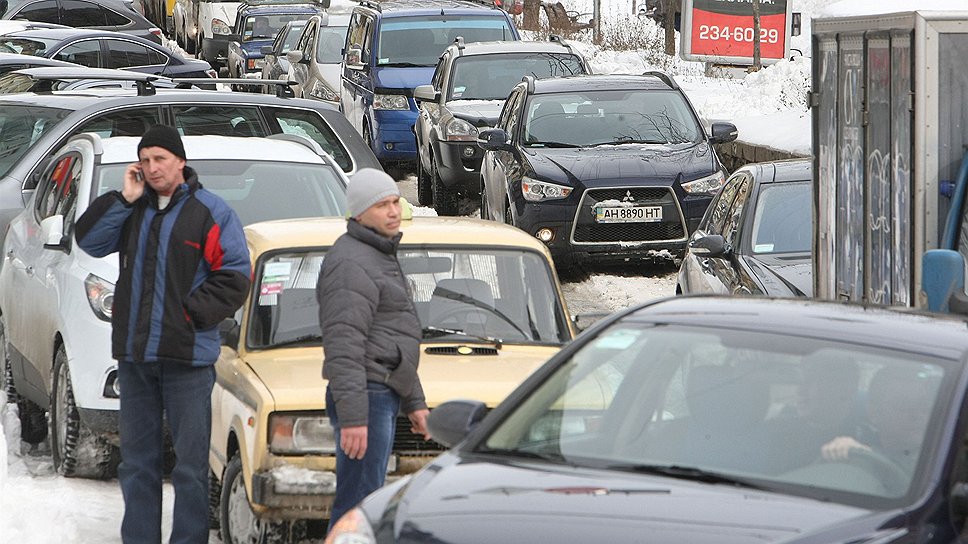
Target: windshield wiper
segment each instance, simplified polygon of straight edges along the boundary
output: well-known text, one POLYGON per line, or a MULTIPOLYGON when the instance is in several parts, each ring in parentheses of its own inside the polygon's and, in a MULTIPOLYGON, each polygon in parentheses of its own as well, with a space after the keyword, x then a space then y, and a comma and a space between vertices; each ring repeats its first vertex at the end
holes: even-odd
POLYGON ((608 142, 603 142, 591 145, 588 147, 610 146, 614 145, 637 144, 664 144, 669 143, 664 141, 647 140, 633 139, 618 139, 608 142))
POLYGON ((279 342, 275 342, 265 347, 268 348, 273 348, 289 346, 291 345, 305 343, 312 341, 321 345, 322 339, 320 334, 308 334, 279 342))
POLYGON ((473 297, 442 287, 437 287, 432 296, 456 301, 486 310, 509 324, 526 339, 528 339, 527 333, 515 322, 509 317, 495 307, 473 297))
POLYGON ((390 63, 382 63, 378 65, 381 67, 428 67, 433 65, 412 63, 410 62, 394 62, 390 63))
POLYGON ((545 147, 552 148, 576 148, 581 147, 580 145, 568 143, 560 142, 548 141, 543 142, 531 142, 531 146, 545 147))
POLYGON ((451 329, 432 326, 427 326, 422 329, 422 336, 431 338, 446 335, 458 335, 470 338, 472 338, 495 344, 496 348, 500 349, 503 343, 502 339, 493 337, 471 334, 459 329, 451 329))
POLYGON ((757 489, 762 489, 762 487, 751 483, 746 480, 729 476, 725 474, 705 470, 693 467, 687 467, 675 465, 615 464, 611 464, 606 468, 618 470, 624 470, 670 477, 680 479, 715 484, 728 484, 757 489))

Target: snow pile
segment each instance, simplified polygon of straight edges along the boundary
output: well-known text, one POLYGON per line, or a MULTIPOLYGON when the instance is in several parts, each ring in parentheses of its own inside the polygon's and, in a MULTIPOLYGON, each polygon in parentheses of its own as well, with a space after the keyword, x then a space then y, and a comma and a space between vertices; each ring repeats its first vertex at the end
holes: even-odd
POLYGON ((963 11, 968 10, 968 4, 963 0, 919 0, 915 1, 909 0, 842 0, 817 11, 815 15, 816 18, 833 17, 862 16, 891 13, 916 11, 963 11))

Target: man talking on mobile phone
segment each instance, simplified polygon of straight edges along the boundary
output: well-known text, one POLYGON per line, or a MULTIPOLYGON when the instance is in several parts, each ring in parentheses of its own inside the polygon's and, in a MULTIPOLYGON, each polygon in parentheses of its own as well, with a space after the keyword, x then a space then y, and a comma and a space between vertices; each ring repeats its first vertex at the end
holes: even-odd
POLYGON ((112 356, 117 360, 120 389, 120 433, 122 461, 118 473, 125 506, 120 532, 124 543, 161 543, 162 486, 164 453, 163 418, 169 424, 176 461, 170 477, 175 493, 171 543, 207 543, 209 539, 208 514, 208 455, 211 427, 211 394, 215 377, 214 365, 220 350, 219 323, 240 308, 250 287, 251 267, 241 222, 234 211, 219 197, 201 187, 194 170, 186 165, 186 155, 179 132, 170 126, 156 125, 147 130, 138 144, 138 161, 126 167, 122 189, 99 196, 76 222, 75 235, 80 248, 98 258, 118 251, 120 268, 114 295, 112 327, 112 356))

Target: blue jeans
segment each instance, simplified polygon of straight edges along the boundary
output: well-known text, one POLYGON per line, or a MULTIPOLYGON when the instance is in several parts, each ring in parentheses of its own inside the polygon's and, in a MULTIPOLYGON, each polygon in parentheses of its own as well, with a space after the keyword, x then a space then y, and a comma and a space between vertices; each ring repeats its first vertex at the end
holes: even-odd
POLYGON ((368 495, 383 486, 394 439, 396 418, 400 408, 400 399, 396 392, 384 384, 367 382, 368 408, 367 448, 363 459, 356 460, 348 458, 340 447, 340 428, 335 403, 328 387, 326 394, 326 409, 336 437, 336 477, 337 483, 329 527, 333 525, 341 516, 354 507, 368 495))
POLYGON ((125 508, 121 529, 123 543, 160 543, 161 538, 163 460, 165 451, 163 417, 167 417, 176 458, 171 480, 175 495, 170 542, 174 544, 204 544, 209 540, 208 511, 208 458, 211 429, 211 394, 215 379, 214 366, 194 367, 179 363, 143 363, 119 362, 121 463, 118 472, 125 508))

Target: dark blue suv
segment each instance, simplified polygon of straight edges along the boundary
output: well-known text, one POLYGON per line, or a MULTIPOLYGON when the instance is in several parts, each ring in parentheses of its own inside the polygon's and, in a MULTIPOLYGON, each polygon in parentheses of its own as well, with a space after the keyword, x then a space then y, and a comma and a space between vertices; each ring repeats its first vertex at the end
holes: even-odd
POLYGON ((416 158, 415 136, 412 130, 419 112, 412 96, 415 86, 429 84, 441 53, 460 35, 466 42, 479 41, 519 40, 520 36, 509 14, 489 1, 455 0, 396 0, 377 3, 364 0, 353 11, 347 34, 342 69, 341 109, 350 122, 364 137, 385 168, 392 171, 398 168, 412 169, 416 158))

